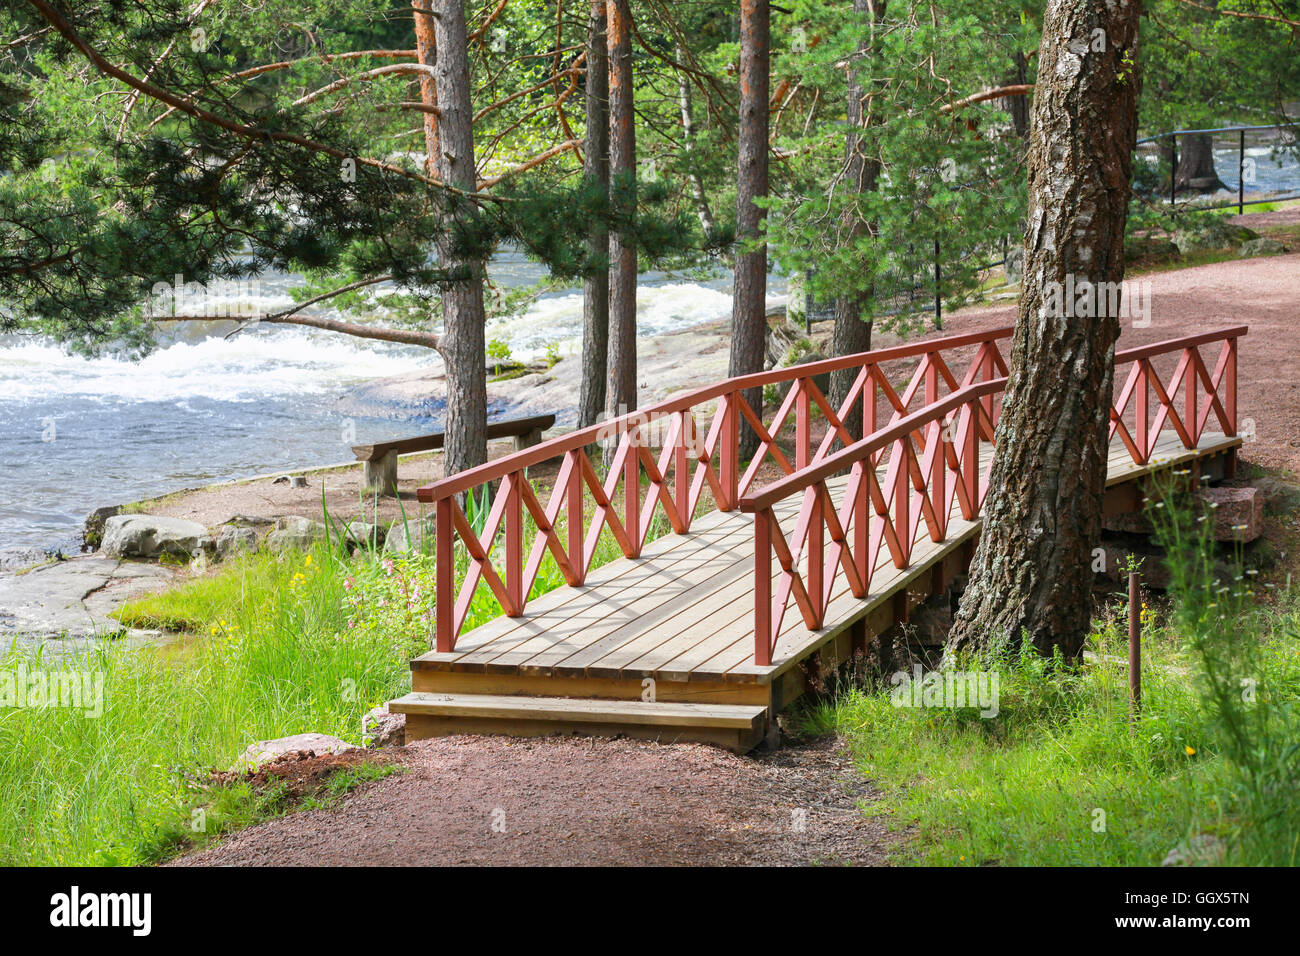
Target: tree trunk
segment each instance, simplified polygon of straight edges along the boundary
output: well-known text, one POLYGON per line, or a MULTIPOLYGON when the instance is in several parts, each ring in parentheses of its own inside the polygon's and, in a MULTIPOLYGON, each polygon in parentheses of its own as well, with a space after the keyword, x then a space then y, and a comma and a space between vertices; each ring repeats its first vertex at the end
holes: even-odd
POLYGON ((621 221, 610 234, 609 327, 606 409, 611 418, 637 408, 636 301, 637 257, 634 242, 625 225, 634 216, 636 204, 636 164, 631 51, 631 17, 629 0, 607 0, 607 19, 609 62, 610 170, 617 217, 621 221))
MULTIPOLYGON (((609 87, 605 0, 591 0, 586 49, 586 59, 584 177, 608 196, 610 179, 609 162, 609 87)), ((586 427, 598 421, 606 403, 606 382, 609 334, 609 272, 604 268, 584 280, 582 374, 579 408, 579 427, 586 427)), ((588 236, 588 253, 594 257, 604 258, 609 252, 609 234, 604 222, 593 221, 588 236)))
MULTIPOLYGON (((769 66, 769 12, 767 0, 740 0, 741 33, 737 211, 737 254, 734 269, 734 286, 729 375, 733 377, 762 371, 766 352, 766 245, 751 246, 761 241, 764 212, 753 201, 768 194, 769 66)), ((740 457, 752 457, 758 446, 758 436, 746 422, 741 425, 740 457)), ((744 398, 760 418, 762 414, 762 388, 746 390, 744 398)))
MULTIPOLYGON (((688 174, 699 221, 703 232, 706 238, 715 232, 716 225, 708 200, 703 181, 695 165, 694 137, 695 138, 690 80, 685 72, 678 70, 676 74, 678 89, 678 104, 682 125, 684 149, 687 155, 689 167, 688 174)), ((679 44, 676 48, 678 61, 685 62, 686 58, 679 44)))
POLYGON ((1177 192, 1190 191, 1202 193, 1209 193, 1226 187, 1217 174, 1214 163, 1212 134, 1190 134, 1178 137, 1178 159, 1175 177, 1175 188, 1177 192))
MULTIPOLYGON (((1019 95, 1002 98, 1000 106, 1010 115, 1014 132, 1019 139, 1027 139, 1029 131, 1029 116, 1030 102, 1028 97, 1019 95)), ((1005 85, 1023 85, 1027 83, 1027 60, 1023 51, 1017 50, 1013 58, 1014 68, 1005 85)))
MULTIPOLYGON (((442 287, 444 330, 439 349, 447 368, 447 395, 444 469, 448 475, 486 462, 486 399, 485 314, 483 298, 484 263, 459 257, 448 239, 442 238, 438 248, 440 268, 454 274, 442 287)), ((439 106, 438 129, 440 178, 448 184, 471 192, 477 187, 472 125, 471 86, 463 0, 432 0, 435 28, 437 98, 439 106)), ((454 204, 459 215, 472 215, 464 203, 448 194, 444 199, 449 211, 454 204)))
POLYGON ((1119 333, 1118 316, 1087 317, 1063 304, 1061 293, 1071 275, 1074 290, 1123 280, 1123 243, 1137 124, 1137 41, 1141 0, 1050 0, 1045 13, 1029 151, 1029 201, 1025 240, 1026 263, 1011 353, 1010 370, 980 540, 948 645, 950 650, 984 649, 1005 641, 1013 648, 1026 638, 1044 655, 1059 647, 1066 659, 1078 658, 1090 629, 1092 581, 1090 554, 1100 536, 1108 444, 1107 427, 1112 398, 1114 345, 1119 333))
MULTIPOLYGON (((416 38, 417 57, 420 63, 429 67, 436 67, 436 50, 435 29, 429 0, 412 0, 414 29, 416 38)), ((440 150, 438 138, 437 113, 423 112, 423 119, 426 147, 425 172, 432 178, 438 178, 440 150)), ((422 105, 436 109, 438 104, 435 78, 427 73, 420 73, 419 80, 422 105)))
MULTIPOLYGON (((847 187, 858 194, 875 191, 880 169, 879 162, 866 158, 864 137, 857 131, 872 122, 873 116, 868 113, 864 104, 866 96, 858 70, 854 69, 847 74, 847 124, 844 180, 847 187)), ((872 291, 860 290, 838 296, 835 302, 831 349, 834 357, 870 350, 873 320, 865 314, 872 305, 872 291)), ((848 203, 841 217, 841 232, 846 242, 852 243, 872 231, 871 224, 865 220, 856 204, 848 203)), ((830 396, 832 407, 838 409, 844 403, 858 373, 854 368, 831 373, 830 396)), ((869 17, 873 22, 885 16, 885 0, 851 0, 854 17, 869 17)), ((855 437, 863 437, 862 406, 857 402, 845 421, 846 430, 855 437)), ((866 55, 875 56, 874 43, 866 55)))

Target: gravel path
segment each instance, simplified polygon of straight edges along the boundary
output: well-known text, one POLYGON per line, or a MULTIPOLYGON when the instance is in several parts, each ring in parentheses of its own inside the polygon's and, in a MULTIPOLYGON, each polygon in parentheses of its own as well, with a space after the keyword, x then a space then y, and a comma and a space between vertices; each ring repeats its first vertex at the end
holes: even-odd
POLYGON ((175 861, 177 865, 754 865, 877 864, 906 837, 858 809, 875 796, 834 738, 822 738, 744 758, 704 745, 567 737, 520 739, 460 736, 420 741, 393 751, 406 769, 349 793, 335 808, 290 814, 237 833, 216 847, 175 861))

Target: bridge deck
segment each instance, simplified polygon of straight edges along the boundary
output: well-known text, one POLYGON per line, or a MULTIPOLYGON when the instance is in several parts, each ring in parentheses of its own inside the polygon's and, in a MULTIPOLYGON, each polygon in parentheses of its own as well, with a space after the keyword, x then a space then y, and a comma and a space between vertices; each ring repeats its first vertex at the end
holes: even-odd
MULTIPOLYGON (((946 540, 932 543, 921 523, 909 567, 897 570, 883 549, 866 599, 854 598, 843 576, 836 581, 821 630, 808 631, 798 613, 786 614, 770 666, 754 664, 754 516, 738 512, 712 512, 700 518, 686 535, 669 534, 647 544, 640 559, 619 559, 592 571, 582 587, 561 587, 529 603, 521 618, 501 617, 461 636, 453 652, 430 651, 411 662, 414 671, 542 678, 653 679, 670 682, 769 683, 850 625, 887 603, 977 536, 980 521, 964 521, 955 503, 946 540)), ((1185 449, 1175 434, 1162 435, 1149 465, 1136 465, 1118 437, 1111 443, 1107 487, 1131 482, 1151 471, 1223 452, 1240 444, 1241 439, 1206 431, 1195 450, 1185 449)), ((795 496, 774 509, 782 524, 793 524, 801 500, 795 496)), ((837 498, 847 478, 829 482, 837 498)), ((984 462, 994 453, 991 445, 980 449, 984 462)))

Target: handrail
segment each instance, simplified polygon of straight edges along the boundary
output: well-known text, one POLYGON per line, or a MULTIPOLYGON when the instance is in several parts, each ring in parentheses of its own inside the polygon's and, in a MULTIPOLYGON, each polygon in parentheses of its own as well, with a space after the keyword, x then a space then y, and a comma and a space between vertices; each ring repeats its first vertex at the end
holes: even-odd
POLYGON ((976 332, 927 340, 741 376, 676 396, 644 409, 635 410, 603 422, 548 439, 528 449, 446 477, 418 489, 417 496, 420 502, 435 502, 501 478, 512 472, 553 459, 565 452, 589 446, 605 438, 622 434, 667 416, 739 391, 809 378, 862 365, 869 355, 872 365, 1009 338, 1014 328, 1007 325, 987 332, 976 332))
MULTIPOLYGON (((983 419, 995 420, 992 397, 1005 389, 1007 377, 965 385, 830 455, 739 499, 739 510, 754 515, 754 661, 757 666, 771 665, 787 608, 793 600, 808 630, 821 629, 841 570, 853 598, 866 598, 884 548, 898 569, 910 568, 913 547, 924 525, 934 543, 946 541, 954 502, 968 522, 978 517, 988 486, 987 465, 980 467, 980 440, 996 438, 996 428, 985 428, 983 419), (788 541, 775 506, 802 493, 796 528, 788 541), (833 494, 828 479, 848 471, 840 503, 833 494), (883 482, 875 469, 886 448, 892 448, 883 482), (772 566, 774 556, 781 566, 774 579, 772 566)), ((1117 399, 1112 395, 1108 441, 1118 434, 1135 462, 1148 464, 1165 425, 1173 427, 1185 448, 1196 448, 1212 413, 1229 437, 1237 434, 1237 340, 1249 331, 1244 325, 1129 348, 1115 354, 1114 364, 1133 363, 1117 399), (1180 352, 1180 360, 1167 388, 1151 362, 1154 357, 1180 352), (1213 374, 1200 356, 1200 346, 1223 342, 1213 374), (1134 435, 1123 421, 1130 404, 1134 404, 1134 435), (1174 404, 1179 391, 1183 391, 1181 414, 1174 404)))
POLYGON ((921 427, 977 398, 997 393, 1004 390, 1007 378, 1001 378, 969 385, 951 394, 936 404, 927 406, 904 418, 823 459, 820 463, 774 482, 759 492, 742 496, 739 502, 739 511, 753 513, 768 509, 783 500, 820 482, 869 457, 872 452, 882 450, 894 442, 915 432, 921 427))

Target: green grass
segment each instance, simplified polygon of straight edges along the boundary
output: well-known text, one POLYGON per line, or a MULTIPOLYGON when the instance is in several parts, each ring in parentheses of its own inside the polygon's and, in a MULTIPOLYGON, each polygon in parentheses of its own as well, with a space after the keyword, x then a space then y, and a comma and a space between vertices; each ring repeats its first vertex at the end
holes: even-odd
POLYGON ((1209 523, 1174 507, 1161 535, 1175 580, 1163 625, 1147 619, 1143 641, 1143 705, 1139 721, 1129 721, 1125 598, 1094 631, 1083 663, 1069 668, 1030 654, 995 653, 964 668, 997 672, 1000 710, 991 720, 971 709, 896 706, 889 688, 855 689, 811 707, 804 716, 809 730, 843 734, 862 773, 883 793, 863 809, 911 832, 895 862, 937 865, 1159 865, 1170 849, 1196 833, 1220 838, 1225 862, 1246 865, 1296 865, 1300 858, 1300 602, 1290 595, 1279 608, 1257 604, 1248 572, 1218 580, 1209 523))

